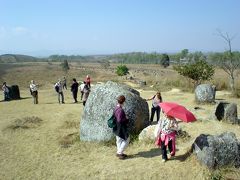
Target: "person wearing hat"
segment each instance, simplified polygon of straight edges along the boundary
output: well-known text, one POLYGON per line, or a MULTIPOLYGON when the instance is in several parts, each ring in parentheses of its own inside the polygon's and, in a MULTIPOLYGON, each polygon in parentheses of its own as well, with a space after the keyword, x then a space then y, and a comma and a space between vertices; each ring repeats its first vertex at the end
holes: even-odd
POLYGON ((33 102, 34 104, 38 104, 38 85, 36 85, 34 80, 31 80, 30 85, 30 92, 32 96, 34 101, 33 102))
POLYGON ((116 121, 116 126, 117 127, 113 128, 113 132, 116 136, 117 153, 116 156, 120 159, 124 160, 127 156, 128 155, 124 154, 124 150, 126 149, 128 145, 130 140, 128 130, 128 125, 129 121, 126 115, 124 109, 123 111, 123 107, 125 100, 125 96, 122 95, 117 98, 117 102, 118 102, 114 110, 114 114, 116 121))

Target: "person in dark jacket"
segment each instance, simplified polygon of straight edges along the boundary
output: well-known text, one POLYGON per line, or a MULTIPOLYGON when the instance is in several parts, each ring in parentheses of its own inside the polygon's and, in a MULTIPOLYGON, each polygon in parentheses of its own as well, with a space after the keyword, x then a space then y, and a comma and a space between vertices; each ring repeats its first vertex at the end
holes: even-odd
POLYGON ((71 86, 71 91, 73 95, 74 100, 75 102, 73 103, 77 103, 78 102, 77 99, 78 88, 79 84, 77 82, 75 78, 73 78, 73 82, 71 86))
POLYGON ((128 130, 128 125, 129 121, 123 109, 123 105, 125 101, 125 96, 122 95, 117 98, 118 103, 115 108, 114 110, 114 114, 116 121, 117 126, 113 130, 113 132, 116 136, 117 152, 116 156, 120 159, 124 159, 128 156, 122 152, 126 149, 128 145, 130 140, 128 130))

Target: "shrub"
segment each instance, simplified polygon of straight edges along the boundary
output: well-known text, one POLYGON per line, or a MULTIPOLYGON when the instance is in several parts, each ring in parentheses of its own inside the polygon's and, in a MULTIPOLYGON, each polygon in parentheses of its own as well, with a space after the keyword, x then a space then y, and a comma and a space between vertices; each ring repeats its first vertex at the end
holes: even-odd
POLYGON ((213 66, 208 64, 206 61, 202 60, 199 60, 194 63, 190 64, 175 66, 174 65, 174 70, 176 70, 179 74, 184 76, 192 80, 193 80, 194 86, 200 85, 202 81, 208 80, 212 79, 212 77, 214 74, 214 70, 213 66))
POLYGON ((119 66, 118 65, 116 69, 116 73, 118 76, 122 76, 127 74, 128 72, 128 67, 127 69, 126 65, 120 65, 119 66))
POLYGON ((167 54, 163 54, 161 59, 160 64, 165 68, 169 66, 170 60, 168 55, 167 54))

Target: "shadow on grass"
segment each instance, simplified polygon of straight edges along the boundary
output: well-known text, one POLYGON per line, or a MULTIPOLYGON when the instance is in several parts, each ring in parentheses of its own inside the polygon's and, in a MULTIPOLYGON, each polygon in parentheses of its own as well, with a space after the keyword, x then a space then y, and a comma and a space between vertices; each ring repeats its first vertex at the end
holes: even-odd
POLYGON ((175 156, 174 159, 177 160, 181 161, 182 163, 184 161, 192 155, 192 149, 189 150, 183 154, 178 156, 175 156))
POLYGON ((33 97, 22 97, 19 99, 18 100, 31 99, 33 97))
POLYGON ((129 154, 128 159, 142 157, 146 158, 150 158, 158 156, 162 155, 161 154, 161 149, 157 148, 153 148, 148 151, 145 151, 139 152, 136 154, 130 155, 129 154))
POLYGON ((4 100, 0 100, 0 102, 4 102, 17 101, 28 99, 31 99, 33 97, 22 97, 19 99, 11 99, 6 101, 4 100))

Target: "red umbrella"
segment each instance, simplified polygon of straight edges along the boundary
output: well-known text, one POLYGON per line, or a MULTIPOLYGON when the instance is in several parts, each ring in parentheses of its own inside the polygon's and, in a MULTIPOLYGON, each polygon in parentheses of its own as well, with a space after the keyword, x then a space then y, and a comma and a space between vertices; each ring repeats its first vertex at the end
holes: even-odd
POLYGON ((174 117, 181 120, 185 122, 192 122, 196 120, 195 116, 183 106, 176 103, 168 102, 164 102, 159 104, 162 109, 164 112, 165 113, 170 116, 174 117))

